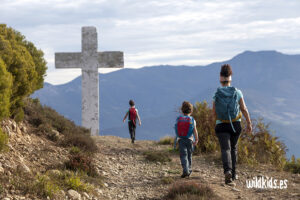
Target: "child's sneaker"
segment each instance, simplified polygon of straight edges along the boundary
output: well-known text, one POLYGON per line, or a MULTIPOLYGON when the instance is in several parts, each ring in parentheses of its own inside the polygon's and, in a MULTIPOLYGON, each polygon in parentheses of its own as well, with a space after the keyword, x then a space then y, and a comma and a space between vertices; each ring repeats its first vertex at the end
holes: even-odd
POLYGON ((189 177, 190 174, 186 173, 183 173, 181 176, 181 178, 189 177))
POLYGON ((227 184, 231 182, 232 182, 232 175, 230 171, 227 171, 225 174, 225 184, 227 184))
POLYGON ((235 186, 235 184, 232 180, 232 175, 230 171, 227 171, 225 174, 225 184, 229 185, 230 186, 235 186))
POLYGON ((233 181, 238 180, 238 175, 234 173, 232 175, 232 179, 233 181))

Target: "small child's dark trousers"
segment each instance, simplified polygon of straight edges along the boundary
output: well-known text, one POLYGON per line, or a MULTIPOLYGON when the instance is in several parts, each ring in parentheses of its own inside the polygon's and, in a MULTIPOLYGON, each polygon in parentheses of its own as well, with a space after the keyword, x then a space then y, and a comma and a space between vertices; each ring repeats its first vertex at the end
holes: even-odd
POLYGON ((135 133, 136 127, 135 123, 132 122, 134 121, 129 121, 128 123, 129 131, 132 142, 134 142, 135 138, 135 133))

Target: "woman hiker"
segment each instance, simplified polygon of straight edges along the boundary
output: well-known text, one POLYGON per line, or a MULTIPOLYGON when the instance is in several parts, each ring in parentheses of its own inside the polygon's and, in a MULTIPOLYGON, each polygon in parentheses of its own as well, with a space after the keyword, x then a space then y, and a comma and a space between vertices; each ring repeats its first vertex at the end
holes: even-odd
POLYGON ((237 153, 237 144, 241 131, 241 122, 242 114, 246 118, 247 126, 247 131, 252 133, 252 126, 249 114, 246 105, 244 101, 242 92, 236 88, 231 86, 232 77, 232 70, 230 64, 224 64, 221 68, 220 75, 220 79, 221 87, 218 88, 213 98, 213 113, 216 118, 216 124, 215 131, 220 143, 222 158, 223 167, 225 176, 225 183, 232 186, 236 185, 232 182, 237 179, 236 171, 237 153))

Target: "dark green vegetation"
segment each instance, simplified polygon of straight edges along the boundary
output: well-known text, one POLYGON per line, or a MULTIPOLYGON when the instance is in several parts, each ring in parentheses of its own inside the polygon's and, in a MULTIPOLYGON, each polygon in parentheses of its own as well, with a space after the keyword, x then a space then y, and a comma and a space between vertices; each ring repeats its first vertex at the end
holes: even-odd
POLYGON ((0 119, 7 117, 11 117, 18 121, 22 120, 24 116, 23 110, 24 104, 24 99, 37 90, 43 87, 44 77, 47 69, 45 60, 43 57, 43 52, 35 47, 34 44, 26 40, 24 36, 20 32, 8 27, 4 24, 0 24, 0 98, 0 119))
POLYGON ((296 161, 295 156, 292 156, 291 160, 289 162, 288 160, 285 166, 284 165, 284 170, 289 171, 293 173, 297 173, 300 174, 300 159, 299 157, 296 161))
POLYGON ((44 135, 53 139, 49 133, 54 129, 64 136, 63 140, 59 141, 60 145, 67 147, 72 147, 74 146, 86 152, 96 152, 97 148, 94 141, 90 136, 90 131, 87 129, 76 125, 71 121, 60 115, 54 110, 49 107, 41 105, 38 99, 27 99, 25 105, 24 109, 25 113, 25 120, 29 122, 34 128, 35 133, 40 135, 44 135))
POLYGON ((7 149, 7 147, 8 137, 6 133, 3 133, 2 129, 0 127, 0 152, 1 152, 7 149))

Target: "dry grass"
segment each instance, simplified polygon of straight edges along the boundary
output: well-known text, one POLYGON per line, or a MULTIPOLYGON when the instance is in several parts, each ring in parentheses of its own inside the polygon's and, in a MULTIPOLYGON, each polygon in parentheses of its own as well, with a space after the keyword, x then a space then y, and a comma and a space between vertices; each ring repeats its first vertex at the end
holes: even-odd
POLYGON ((167 152, 151 151, 146 151, 148 152, 144 152, 145 158, 147 160, 153 162, 158 162, 163 163, 172 161, 171 160, 171 158, 170 158, 168 153, 167 152))
POLYGON ((7 147, 8 139, 8 135, 2 131, 1 127, 0 129, 0 152, 3 151, 7 150, 8 149, 7 147))
POLYGON ((163 177, 161 180, 162 183, 165 184, 169 184, 174 183, 175 179, 174 181, 174 178, 170 177, 163 177))
POLYGON ((166 137, 161 138, 158 143, 160 145, 173 145, 174 143, 174 137, 168 136, 164 136, 166 137))
POLYGON ((182 200, 196 200, 202 199, 200 200, 212 199, 216 199, 214 200, 221 199, 217 196, 216 196, 212 189, 209 186, 200 184, 195 181, 181 181, 173 184, 170 188, 168 193, 166 197, 169 200, 175 200, 173 199, 182 200))

